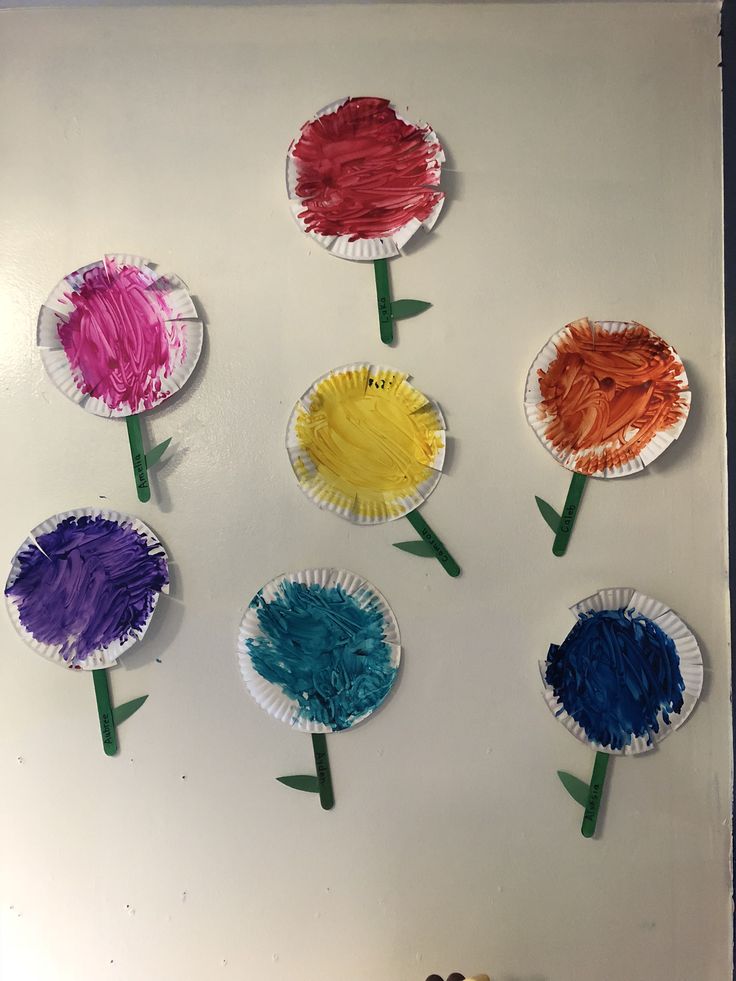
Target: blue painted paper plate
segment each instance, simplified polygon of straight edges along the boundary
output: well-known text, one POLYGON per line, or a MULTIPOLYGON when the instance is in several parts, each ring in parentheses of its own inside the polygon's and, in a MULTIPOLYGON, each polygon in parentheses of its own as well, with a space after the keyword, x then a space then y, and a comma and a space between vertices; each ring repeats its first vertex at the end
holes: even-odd
POLYGON ((266 712, 300 732, 327 733, 347 729, 366 719, 384 701, 396 679, 401 655, 399 628, 395 616, 382 594, 371 584, 353 572, 331 568, 318 568, 280 575, 258 590, 241 619, 238 643, 239 665, 249 693, 266 712))
POLYGON ((578 621, 561 645, 551 645, 546 661, 540 663, 545 702, 552 713, 576 738, 601 752, 633 756, 650 750, 687 720, 701 693, 703 681, 703 662, 697 640, 683 621, 665 604, 626 586, 601 590, 570 607, 578 621))

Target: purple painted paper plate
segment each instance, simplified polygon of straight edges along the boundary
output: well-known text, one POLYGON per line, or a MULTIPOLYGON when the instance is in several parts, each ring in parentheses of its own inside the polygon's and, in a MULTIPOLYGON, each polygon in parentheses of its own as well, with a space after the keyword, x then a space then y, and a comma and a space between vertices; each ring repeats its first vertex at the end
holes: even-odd
POLYGON ((155 534, 139 519, 114 511, 84 507, 54 515, 33 529, 14 555, 5 589, 7 609, 16 631, 33 650, 55 663, 71 668, 92 669, 109 667, 146 633, 160 594, 169 590, 168 562, 166 552, 155 534))

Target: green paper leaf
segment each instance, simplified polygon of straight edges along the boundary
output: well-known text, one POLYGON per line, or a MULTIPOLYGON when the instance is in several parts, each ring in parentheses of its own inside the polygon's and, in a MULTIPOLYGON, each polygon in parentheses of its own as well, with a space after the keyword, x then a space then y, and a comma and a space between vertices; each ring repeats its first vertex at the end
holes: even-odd
POLYGON ((393 546, 397 548, 420 557, 435 557, 435 552, 433 546, 428 542, 421 540, 414 540, 410 541, 393 543, 393 546))
POLYGON ((587 806, 590 788, 588 784, 571 774, 563 771, 557 771, 560 780, 571 797, 584 808, 587 806))
POLYGON ((420 314, 431 307, 431 302, 409 299, 401 299, 392 302, 391 307, 391 315, 394 320, 411 318, 420 314))
POLYGON ((145 459, 147 468, 151 468, 158 463, 166 451, 170 443, 172 438, 170 437, 153 448, 149 452, 145 454, 145 459))
POLYGON ((561 517, 552 506, 536 495, 535 500, 542 516, 552 531, 556 534, 559 528, 561 517))
POLYGON ((147 699, 149 695, 143 695, 120 705, 114 707, 112 712, 115 725, 118 726, 136 712, 144 703, 147 699))
POLYGON ((319 793, 319 782, 317 777, 313 775, 294 775, 290 776, 277 777, 276 780, 293 789, 313 793, 319 793))

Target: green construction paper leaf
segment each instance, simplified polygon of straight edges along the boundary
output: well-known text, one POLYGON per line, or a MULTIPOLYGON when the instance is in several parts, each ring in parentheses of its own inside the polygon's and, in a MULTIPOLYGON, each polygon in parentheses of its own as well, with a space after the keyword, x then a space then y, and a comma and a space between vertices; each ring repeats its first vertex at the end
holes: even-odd
POLYGON ((414 540, 410 541, 393 543, 394 547, 415 555, 417 556, 435 558, 435 552, 433 546, 428 542, 421 540, 414 540))
POLYGON ((158 463, 166 451, 172 439, 170 436, 169 438, 160 443, 145 454, 145 459, 147 468, 151 468, 158 463))
POLYGON ((430 302, 411 299, 400 299, 392 302, 391 307, 391 314, 394 320, 411 318, 420 314, 432 306, 430 302))
POLYGON ((113 719, 116 726, 118 726, 136 712, 144 703, 147 699, 149 695, 145 695, 133 699, 127 702, 113 708, 113 719))
POLYGON ((315 793, 319 793, 319 782, 317 777, 313 775, 295 775, 291 776, 276 777, 277 780, 290 788, 306 792, 315 793))
POLYGON ((588 784, 571 774, 563 771, 557 771, 560 780, 571 797, 579 804, 583 807, 587 806, 590 788, 588 784))
POLYGON ((559 528, 561 517, 552 506, 536 495, 535 500, 542 516, 552 531, 556 534, 559 528))

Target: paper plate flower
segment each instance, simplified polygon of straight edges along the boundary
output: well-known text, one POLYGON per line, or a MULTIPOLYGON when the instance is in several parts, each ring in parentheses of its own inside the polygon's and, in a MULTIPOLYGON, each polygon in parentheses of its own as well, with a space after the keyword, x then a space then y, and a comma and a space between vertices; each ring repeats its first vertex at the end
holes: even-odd
POLYGON ((286 444, 292 467, 303 491, 315 504, 357 524, 376 524, 406 516, 426 542, 399 543, 401 547, 418 554, 436 556, 451 575, 459 574, 459 567, 416 510, 439 483, 445 454, 445 422, 439 406, 408 383, 408 375, 391 368, 364 363, 357 363, 332 370, 317 380, 300 398, 292 411, 287 430, 286 444))
POLYGON ((561 465, 574 472, 563 514, 559 516, 548 503, 537 497, 539 509, 555 533, 554 554, 564 555, 587 476, 610 478, 637 473, 659 456, 682 431, 689 411, 690 395, 684 365, 672 347, 645 326, 634 322, 593 322, 586 318, 572 323, 550 339, 532 364, 527 378, 524 403, 527 419, 541 442, 561 465))
POLYGON ((396 679, 401 653, 398 623, 385 599, 376 588, 356 574, 342 570, 321 567, 280 576, 266 584, 251 601, 241 621, 238 648, 240 667, 248 690, 259 705, 276 718, 295 729, 312 734, 318 777, 284 777, 281 781, 297 789, 320 792, 323 807, 330 808, 333 802, 324 734, 348 729, 367 718, 385 699, 396 679))
POLYGON ((110 255, 70 273, 54 288, 39 313, 37 339, 43 362, 52 381, 67 397, 91 413, 108 418, 126 417, 139 500, 150 499, 147 471, 162 457, 170 439, 144 454, 138 415, 159 405, 184 385, 195 368, 202 347, 203 327, 187 289, 177 277, 157 274, 143 259, 126 255, 110 255))
POLYGON ((444 194, 439 188, 441 165, 445 157, 437 135, 429 126, 420 126, 402 117, 389 100, 373 97, 353 97, 337 100, 320 110, 302 126, 299 134, 289 147, 286 172, 287 190, 293 215, 301 228, 334 256, 374 262, 381 337, 388 344, 393 338, 393 321, 418 314, 430 305, 420 300, 391 300, 386 259, 396 255, 419 228, 432 229, 444 202, 444 194))
POLYGON ((106 672, 147 630, 160 594, 168 591, 168 565, 165 551, 152 531, 137 519, 112 511, 80 509, 55 515, 36 527, 16 552, 5 589, 8 612, 18 633, 35 651, 55 663, 93 672, 105 748, 110 756, 116 751, 115 724, 132 714, 145 699, 137 699, 112 711, 106 672))
POLYGON ((650 750, 689 717, 702 690, 703 672, 702 659, 695 637, 679 617, 664 604, 629 588, 604 589, 572 606, 578 621, 561 645, 551 645, 545 662, 540 664, 546 703, 554 715, 576 738, 596 748, 596 761, 590 786, 566 773, 559 773, 564 784, 573 797, 586 808, 582 834, 593 836, 609 754, 635 755, 650 750))

